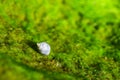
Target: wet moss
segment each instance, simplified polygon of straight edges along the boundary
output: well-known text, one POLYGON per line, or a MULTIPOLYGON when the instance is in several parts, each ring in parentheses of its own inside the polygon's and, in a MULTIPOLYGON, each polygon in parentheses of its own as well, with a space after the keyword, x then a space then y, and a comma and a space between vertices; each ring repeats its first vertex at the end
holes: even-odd
POLYGON ((120 79, 120 70, 119 66, 120 58, 120 46, 119 48, 120 40, 120 33, 119 25, 120 27, 119 4, 119 0, 111 1, 113 0, 108 0, 104 1, 104 0, 91 1, 87 0, 88 1, 80 0, 81 1, 75 0, 70 0, 72 1, 67 0, 63 1, 64 0, 57 0, 53 1, 41 0, 4 0, 0 2, 0 76, 0 80, 4 80, 9 78, 11 80, 18 80, 18 78, 24 80, 40 80, 38 79, 45 80, 52 80, 50 79, 57 80, 74 80, 78 79, 88 80, 92 79, 99 80, 103 80, 107 79, 111 80, 115 79, 116 80, 120 79), (50 44, 52 49, 50 55, 46 56, 40 54, 37 49, 36 43, 44 41, 50 44))

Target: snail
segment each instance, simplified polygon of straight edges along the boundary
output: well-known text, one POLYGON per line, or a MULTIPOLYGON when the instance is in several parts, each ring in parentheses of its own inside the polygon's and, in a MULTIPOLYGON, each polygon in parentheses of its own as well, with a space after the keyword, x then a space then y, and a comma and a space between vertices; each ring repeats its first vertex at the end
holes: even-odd
POLYGON ((38 48, 41 54, 48 55, 50 54, 50 45, 49 44, 45 42, 40 42, 42 43, 37 43, 38 48))

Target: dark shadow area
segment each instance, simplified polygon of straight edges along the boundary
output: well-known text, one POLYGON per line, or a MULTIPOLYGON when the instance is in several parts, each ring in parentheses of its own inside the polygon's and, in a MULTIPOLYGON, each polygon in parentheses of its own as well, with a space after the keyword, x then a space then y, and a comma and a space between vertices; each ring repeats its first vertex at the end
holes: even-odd
POLYGON ((29 46, 35 51, 39 53, 39 52, 36 42, 30 41, 32 40, 28 40, 27 39, 26 44, 29 46))
POLYGON ((120 51, 120 36, 119 31, 115 31, 117 32, 112 32, 112 34, 111 35, 107 37, 107 39, 112 46, 116 49, 119 49, 120 51))

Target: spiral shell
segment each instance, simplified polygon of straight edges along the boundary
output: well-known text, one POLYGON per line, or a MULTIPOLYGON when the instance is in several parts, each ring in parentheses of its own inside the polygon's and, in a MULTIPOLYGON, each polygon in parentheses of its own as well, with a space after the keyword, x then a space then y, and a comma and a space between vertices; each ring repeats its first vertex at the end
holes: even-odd
POLYGON ((40 42, 42 43, 37 43, 38 48, 41 53, 45 55, 49 55, 50 51, 50 45, 49 44, 45 42, 40 42))

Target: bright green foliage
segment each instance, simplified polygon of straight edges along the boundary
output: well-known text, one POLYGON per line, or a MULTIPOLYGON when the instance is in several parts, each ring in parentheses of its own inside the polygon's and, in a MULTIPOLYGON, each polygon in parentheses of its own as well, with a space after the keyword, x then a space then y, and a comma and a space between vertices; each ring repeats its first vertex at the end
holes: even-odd
POLYGON ((120 80, 120 67, 119 69, 120 63, 120 9, 119 0, 62 0, 0 0, 0 80, 58 80, 120 80), (41 54, 37 51, 36 44, 37 42, 41 42, 43 41, 48 42, 51 46, 51 52, 49 56, 45 56, 41 54))

